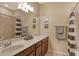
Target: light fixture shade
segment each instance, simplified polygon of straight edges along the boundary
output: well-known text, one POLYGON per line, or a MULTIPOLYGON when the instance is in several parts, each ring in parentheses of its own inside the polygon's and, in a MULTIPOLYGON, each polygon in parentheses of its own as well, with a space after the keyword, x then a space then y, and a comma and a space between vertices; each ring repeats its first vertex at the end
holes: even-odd
POLYGON ((28 13, 28 9, 24 9, 26 10, 24 11, 28 13))
POLYGON ((22 7, 22 10, 25 11, 25 9, 26 8, 22 7))
POLYGON ((22 9, 23 5, 23 3, 19 3, 18 5, 18 9, 22 9))
POLYGON ((31 12, 34 12, 34 8, 32 6, 30 9, 31 12))
POLYGON ((3 5, 6 7, 8 7, 8 5, 6 4, 3 5))
POLYGON ((21 4, 19 4, 18 7, 18 9, 21 9, 21 4))
POLYGON ((31 6, 29 5, 28 4, 27 9, 30 10, 31 6))
POLYGON ((26 1, 24 4, 25 5, 27 5, 26 1))

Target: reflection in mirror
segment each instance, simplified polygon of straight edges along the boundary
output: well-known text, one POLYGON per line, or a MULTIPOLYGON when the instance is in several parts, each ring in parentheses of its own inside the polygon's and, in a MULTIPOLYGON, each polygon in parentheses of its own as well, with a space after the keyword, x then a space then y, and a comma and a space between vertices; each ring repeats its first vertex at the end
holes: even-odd
MULTIPOLYGON (((1 32, 0 37, 5 37, 7 39, 15 38, 17 34, 18 35, 22 35, 23 33, 22 34, 23 26, 27 26, 27 29, 24 30, 24 33, 26 30, 27 33, 25 34, 29 34, 30 32, 30 35, 35 36, 35 35, 39 35, 40 33, 40 24, 39 13, 40 15, 39 10, 39 4, 35 2, 31 3, 33 2, 28 2, 29 5, 32 5, 30 6, 34 8, 34 12, 30 12, 30 10, 27 14, 25 11, 20 10, 16 8, 16 10, 12 8, 8 9, 7 10, 7 6, 6 8, 2 6, 0 9, 0 10, 4 9, 5 11, 6 12, 2 12, 0 11, 1 12, 0 15, 0 34, 1 32), (35 23, 35 25, 32 24, 35 23), (22 22, 21 24, 19 23, 22 22)), ((18 6, 18 2, 16 3, 18 6)), ((14 2, 11 3, 15 4, 14 2)), ((8 6, 10 6, 9 4, 8 6)))
POLYGON ((16 21, 15 17, 10 16, 3 14, 0 13, 0 37, 5 37, 5 39, 9 39, 14 37, 15 33, 15 26, 16 22, 15 19, 16 21))

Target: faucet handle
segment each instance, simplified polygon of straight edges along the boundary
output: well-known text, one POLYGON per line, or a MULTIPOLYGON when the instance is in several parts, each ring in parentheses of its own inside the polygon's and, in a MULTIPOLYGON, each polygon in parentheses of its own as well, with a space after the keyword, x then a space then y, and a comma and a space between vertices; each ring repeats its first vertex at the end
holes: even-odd
POLYGON ((8 39, 9 40, 4 40, 4 48, 5 48, 11 45, 12 44, 10 40, 8 39))

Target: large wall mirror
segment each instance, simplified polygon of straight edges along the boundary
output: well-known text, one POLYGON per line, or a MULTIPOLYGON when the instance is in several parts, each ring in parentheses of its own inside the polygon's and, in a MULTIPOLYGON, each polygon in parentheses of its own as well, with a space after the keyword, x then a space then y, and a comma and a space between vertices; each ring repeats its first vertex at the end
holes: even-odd
POLYGON ((1 3, 0 6, 1 4, 0 8, 1 12, 0 10, 0 38, 4 37, 5 39, 9 39, 17 37, 18 34, 20 38, 21 35, 26 35, 24 34, 28 33, 34 36, 37 35, 41 34, 40 33, 40 26, 39 13, 39 4, 34 2, 32 3, 33 2, 29 3, 28 1, 28 5, 29 5, 34 8, 34 11, 31 10, 31 11, 26 12, 22 10, 18 9, 15 5, 19 5, 18 4, 18 2, 9 2, 11 3, 9 4, 9 3, 5 2, 6 3, 1 3), (10 6, 9 8, 3 6, 3 4, 8 4, 6 5, 10 6), (10 4, 14 4, 15 4, 13 8, 12 6, 11 8, 11 6, 10 4), (3 11, 4 10, 6 11, 3 11), (25 32, 27 33, 24 33, 25 32))

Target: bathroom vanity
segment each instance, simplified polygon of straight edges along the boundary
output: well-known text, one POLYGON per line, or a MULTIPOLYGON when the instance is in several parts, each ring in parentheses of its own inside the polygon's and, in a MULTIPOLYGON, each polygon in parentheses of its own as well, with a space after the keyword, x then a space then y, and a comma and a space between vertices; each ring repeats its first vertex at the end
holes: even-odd
POLYGON ((35 44, 34 44, 28 48, 25 49, 19 53, 14 56, 44 56, 46 53, 48 49, 48 37, 47 37, 43 39, 35 44))
MULTIPOLYGON (((0 50, 0 56, 44 56, 48 50, 48 35, 43 35, 43 34, 35 36, 33 39, 30 40, 24 40, 24 37, 21 37, 21 38, 17 38, 18 41, 13 42, 12 45, 6 48, 4 48, 0 50), (19 39, 19 40, 18 40, 19 39)), ((13 40, 13 39, 12 39, 13 40)))

